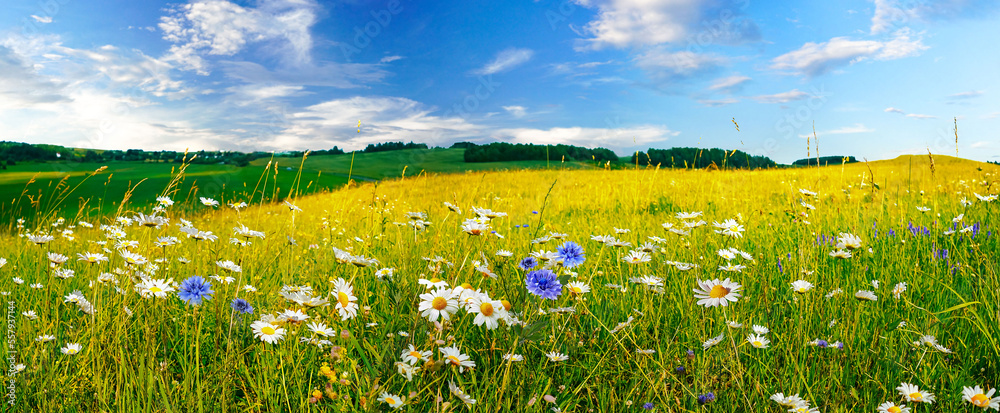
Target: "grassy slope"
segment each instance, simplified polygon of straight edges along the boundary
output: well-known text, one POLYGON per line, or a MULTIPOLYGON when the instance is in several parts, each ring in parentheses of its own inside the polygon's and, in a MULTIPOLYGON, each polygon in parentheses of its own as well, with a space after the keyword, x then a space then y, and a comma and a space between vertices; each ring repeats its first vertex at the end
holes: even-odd
MULTIPOLYGON (((132 199, 144 202, 162 194, 179 164, 127 162, 93 163, 54 162, 50 163, 22 163, 0 173, 0 217, 31 215, 35 209, 44 213, 50 198, 54 198, 66 188, 57 186, 66 176, 68 188, 76 187, 88 175, 102 166, 108 166, 107 170, 85 182, 65 199, 64 205, 79 209, 84 205, 84 216, 116 211, 126 191, 144 180, 134 191, 132 199), (43 200, 37 207, 32 206, 29 197, 43 200)), ((464 163, 462 149, 429 149, 396 151, 356 155, 352 163, 351 154, 308 157, 303 167, 299 190, 305 193, 337 189, 346 184, 349 175, 356 181, 371 181, 402 176, 405 167, 408 177, 419 174, 546 167, 545 161, 531 161, 480 163, 464 163)), ((288 196, 299 170, 301 158, 256 159, 250 166, 242 168, 229 165, 190 165, 183 180, 172 197, 181 204, 197 207, 198 196, 216 198, 223 202, 265 198, 279 200, 288 196), (272 161, 277 163, 277 168, 270 168, 265 176, 265 167, 272 161)), ((553 167, 586 167, 582 164, 552 162, 553 167)))

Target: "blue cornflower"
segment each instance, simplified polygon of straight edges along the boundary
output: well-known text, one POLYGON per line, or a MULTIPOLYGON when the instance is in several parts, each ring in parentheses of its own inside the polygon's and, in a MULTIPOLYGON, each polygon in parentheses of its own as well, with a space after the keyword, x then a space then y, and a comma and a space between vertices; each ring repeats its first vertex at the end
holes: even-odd
POLYGON ((826 340, 818 339, 816 343, 818 347, 823 348, 827 348, 829 344, 826 340))
POLYGON ((231 308, 235 311, 244 314, 253 314, 254 308, 250 305, 248 301, 243 299, 237 298, 231 301, 231 308))
POLYGON ((519 268, 526 271, 537 266, 538 262, 536 258, 528 256, 519 262, 519 268))
POLYGON ((564 267, 568 268, 572 268, 582 264, 585 260, 585 252, 583 248, 574 242, 566 242, 557 249, 557 255, 562 261, 564 267))
POLYGON ((711 402, 715 400, 715 396, 714 393, 710 392, 709 393, 700 395, 698 397, 698 403, 703 405, 707 403, 711 402))
POLYGON ((211 299, 211 295, 215 292, 211 288, 210 283, 200 276, 191 276, 181 283, 178 290, 178 297, 189 304, 196 305, 200 305, 203 300, 211 299))
POLYGON ((675 372, 679 374, 682 374, 686 372, 686 369, 682 366, 678 366, 675 368, 675 372))
POLYGON ((647 402, 642 405, 643 409, 650 410, 654 409, 655 407, 655 405, 651 402, 647 402))
POLYGON ((555 273, 549 270, 543 269, 529 272, 526 277, 526 286, 529 292, 543 298, 555 300, 561 295, 562 289, 562 285, 559 281, 555 273))

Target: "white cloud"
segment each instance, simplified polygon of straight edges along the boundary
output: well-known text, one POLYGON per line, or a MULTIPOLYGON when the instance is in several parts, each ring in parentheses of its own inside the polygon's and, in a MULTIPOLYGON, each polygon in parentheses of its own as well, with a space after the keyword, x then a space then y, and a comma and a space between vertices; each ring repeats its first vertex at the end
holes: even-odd
POLYGON ((915 1, 909 0, 905 1, 895 0, 874 0, 875 9, 870 30, 872 34, 877 34, 887 32, 893 28, 906 26, 917 21, 927 21, 941 19, 950 19, 962 17, 980 17, 989 15, 996 11, 997 7, 995 0, 923 0, 915 1))
POLYGON ((610 129, 606 128, 564 127, 555 127, 547 129, 519 128, 500 129, 491 133, 490 137, 497 140, 515 143, 556 144, 564 144, 591 147, 603 147, 614 150, 666 140, 680 133, 672 131, 665 127, 654 125, 644 125, 642 126, 610 129))
POLYGON ((875 130, 864 125, 860 123, 857 123, 851 126, 847 126, 828 131, 822 132, 818 132, 818 134, 823 135, 853 134, 874 132, 875 130))
POLYGON ((31 15, 30 17, 36 21, 37 22, 45 24, 50 23, 53 21, 52 17, 50 16, 43 16, 31 15))
POLYGON ((670 51, 661 45, 649 49, 635 58, 636 65, 644 71, 654 81, 667 84, 672 84, 678 80, 696 77, 716 71, 730 61, 725 57, 708 53, 697 53, 689 51, 670 51))
POLYGON ((696 101, 706 106, 714 107, 718 107, 736 103, 740 100, 733 98, 725 98, 723 99, 714 100, 708 99, 701 99, 696 101))
POLYGON ((502 106, 502 108, 516 118, 520 118, 526 115, 526 108, 522 106, 518 106, 502 106))
POLYGON ((177 64, 185 69, 206 75, 211 72, 205 56, 231 56, 245 49, 248 44, 257 43, 270 47, 268 50, 279 56, 287 66, 298 66, 311 62, 312 39, 309 29, 317 20, 316 11, 317 5, 311 0, 262 0, 256 8, 245 7, 223 0, 199 0, 168 9, 168 14, 160 19, 159 27, 163 32, 163 39, 173 43, 164 59, 177 64))
POLYGON ((357 97, 325 101, 287 114, 285 118, 285 127, 272 139, 259 143, 264 147, 280 150, 315 148, 327 148, 336 145, 346 149, 360 149, 371 143, 394 141, 413 141, 426 143, 433 146, 481 135, 479 126, 458 117, 447 117, 431 115, 436 109, 406 98, 396 97, 357 97), (361 133, 356 133, 358 120, 362 121, 361 133))
POLYGON ((494 74, 506 71, 525 63, 533 57, 534 53, 531 49, 508 48, 498 53, 494 60, 474 72, 475 74, 486 75, 494 74))
POLYGON ((583 33, 592 37, 584 39, 582 48, 599 49, 608 47, 619 48, 677 43, 697 36, 699 43, 734 44, 758 40, 760 36, 758 27, 749 19, 742 17, 742 12, 749 3, 744 0, 576 0, 583 7, 598 8, 597 17, 583 28, 583 33))
POLYGON ((937 116, 921 114, 916 114, 912 113, 908 114, 904 111, 900 109, 892 107, 889 107, 884 110, 884 112, 889 113, 895 113, 903 115, 910 118, 921 119, 933 119, 937 118, 937 116))
POLYGON ((797 50, 786 53, 773 59, 770 68, 781 71, 809 76, 817 76, 827 72, 838 66, 852 64, 870 58, 881 60, 892 60, 917 55, 928 48, 918 39, 911 39, 912 33, 905 29, 897 32, 894 38, 886 42, 871 40, 851 40, 845 37, 836 37, 826 42, 818 43, 808 42, 797 50))
POLYGON ((732 76, 716 79, 709 88, 709 90, 730 93, 740 88, 745 83, 751 79, 750 77, 739 75, 734 75, 732 76))
POLYGON ((393 55, 391 56, 387 56, 380 59, 380 63, 389 63, 398 60, 403 59, 403 56, 393 55))
POLYGON ((786 103, 792 101, 804 99, 812 96, 807 93, 796 89, 790 91, 769 95, 763 95, 751 97, 751 99, 757 100, 758 102, 775 104, 778 103, 786 103))
POLYGON ((984 95, 984 91, 979 90, 977 91, 970 91, 953 94, 948 96, 950 100, 951 99, 969 99, 977 97, 984 95))

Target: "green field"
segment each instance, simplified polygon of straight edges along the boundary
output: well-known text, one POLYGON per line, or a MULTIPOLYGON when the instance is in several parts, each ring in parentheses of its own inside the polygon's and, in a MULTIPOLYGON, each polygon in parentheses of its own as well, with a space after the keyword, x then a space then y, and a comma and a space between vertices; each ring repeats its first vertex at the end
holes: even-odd
MULTIPOLYGON (((13 373, 14 412, 386 412, 397 408, 414 412, 846 412, 907 412, 970 412, 995 401, 984 394, 1000 385, 1000 294, 997 181, 1000 167, 943 156, 905 156, 892 160, 814 168, 721 171, 644 168, 621 170, 526 170, 410 176, 289 199, 292 206, 255 200, 245 209, 156 207, 151 198, 133 200, 133 211, 86 221, 43 219, 0 236, 0 292, 7 296, 8 326, 4 357, 13 373), (141 216, 157 210, 159 222, 141 216)), ((388 177, 396 173, 389 158, 382 158, 388 177)))
MULTIPOLYGON (((589 167, 583 163, 567 162, 524 161, 485 163, 464 163, 462 149, 422 149, 356 154, 309 156, 303 165, 301 158, 266 158, 256 160, 246 167, 193 164, 187 168, 178 185, 170 191, 179 208, 197 209, 200 205, 199 197, 214 198, 223 203, 246 201, 278 201, 290 196, 294 187, 302 194, 341 189, 351 179, 358 182, 397 178, 424 174, 513 169, 550 167, 567 168, 589 167)), ((129 200, 145 203, 162 194, 181 164, 114 161, 107 163, 56 162, 44 163, 22 163, 0 172, 0 217, 10 223, 12 217, 33 217, 61 210, 61 216, 82 218, 118 211, 127 190, 134 189, 129 200), (103 166, 109 167, 95 176, 86 178, 103 166)))

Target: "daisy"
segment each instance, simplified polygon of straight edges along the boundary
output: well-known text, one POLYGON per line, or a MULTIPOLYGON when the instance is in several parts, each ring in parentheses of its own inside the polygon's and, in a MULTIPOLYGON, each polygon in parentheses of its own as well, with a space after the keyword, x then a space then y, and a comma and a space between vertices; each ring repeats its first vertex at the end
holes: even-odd
POLYGON ((55 337, 52 335, 41 335, 37 337, 36 337, 35 341, 38 342, 50 342, 55 340, 55 337))
POLYGON ((751 344, 754 347, 760 349, 764 349, 768 348, 770 341, 765 337, 761 335, 751 334, 746 337, 747 342, 751 344))
POLYGON ((415 348, 413 344, 409 344, 409 349, 404 349, 400 356, 403 362, 408 363, 411 365, 416 365, 420 363, 429 359, 432 355, 432 351, 420 351, 415 348))
POLYGON ((639 264, 649 262, 651 259, 650 255, 647 252, 638 250, 632 250, 626 257, 622 257, 622 261, 631 264, 639 264))
POLYGON ((787 407, 792 407, 800 405, 806 402, 805 400, 798 396, 798 394, 792 395, 786 397, 781 393, 777 393, 770 396, 770 399, 776 402, 780 405, 787 407))
POLYGON ((798 280, 790 284, 793 291, 797 293, 802 294, 809 291, 809 290, 813 289, 814 285, 808 281, 802 280, 798 280))
POLYGON ((311 317, 306 314, 301 310, 297 309, 295 310, 286 310, 279 314, 277 320, 284 322, 292 323, 296 325, 310 318, 311 317))
POLYGON ((458 367, 460 373, 463 373, 466 368, 474 368, 477 364, 470 359, 468 355, 461 353, 457 347, 450 346, 446 347, 438 348, 444 361, 448 364, 458 367))
POLYGON ((710 339, 704 342, 703 345, 703 350, 706 350, 720 343, 724 338, 724 333, 723 333, 718 336, 710 339))
POLYGON ((1000 412, 1000 397, 990 398, 995 393, 996 389, 994 388, 984 393, 983 389, 978 385, 974 387, 963 387, 963 399, 972 404, 985 410, 991 408, 1000 412))
POLYGON ((377 400, 387 404, 392 408, 397 409, 401 409, 405 404, 405 398, 403 397, 394 395, 383 391, 377 400))
POLYGON ((28 311, 22 312, 22 315, 30 320, 36 320, 39 318, 34 310, 30 310, 28 311))
POLYGON ((436 277, 430 279, 426 279, 422 278, 418 279, 418 284, 424 285, 427 289, 434 288, 443 288, 448 286, 448 283, 436 277))
POLYGON ((449 389, 452 394, 460 399, 464 403, 468 406, 474 405, 477 401, 473 399, 460 388, 451 381, 449 381, 449 389))
POLYGON ((407 378, 407 381, 412 381, 413 375, 418 373, 421 369, 420 367, 416 367, 409 364, 400 362, 396 362, 397 372, 407 378))
POLYGON ((433 322, 437 321, 439 317, 445 320, 450 320, 451 315, 458 311, 458 303, 452 290, 445 288, 440 288, 432 292, 419 295, 420 301, 418 309, 423 317, 427 317, 429 321, 433 322))
POLYGON ((200 197, 200 199, 201 203, 205 206, 214 207, 218 207, 220 202, 216 200, 211 198, 200 197))
POLYGON ((63 354, 70 355, 75 355, 79 353, 82 349, 82 345, 78 343, 69 343, 65 346, 60 349, 63 354))
POLYGON ((254 322, 250 325, 255 337, 266 343, 273 344, 284 339, 285 329, 277 327, 269 322, 260 320, 254 322))
POLYGON ((722 223, 714 222, 713 225, 720 230, 715 231, 716 233, 737 238, 741 238, 743 236, 742 232, 745 230, 743 226, 739 224, 733 219, 728 219, 722 223))
POLYGON ((58 253, 49 252, 47 255, 49 261, 54 265, 60 265, 64 263, 69 260, 69 257, 58 253))
POLYGON ((149 298, 153 297, 160 298, 166 298, 169 293, 170 293, 176 290, 171 285, 172 279, 148 279, 135 285, 136 291, 144 298, 149 298))
POLYGON ((696 212, 679 212, 674 216, 678 219, 684 220, 693 219, 697 218, 702 215, 702 211, 698 211, 696 212))
POLYGON ((838 242, 835 248, 841 249, 854 250, 860 248, 862 245, 862 241, 858 236, 848 233, 840 233, 838 238, 838 242))
POLYGON ((105 262, 109 260, 104 254, 87 252, 82 254, 78 253, 78 261, 84 261, 90 264, 95 264, 101 262, 105 262))
POLYGON ((806 189, 799 189, 799 191, 802 195, 807 196, 815 197, 817 194, 818 193, 810 191, 806 189))
POLYGON ((909 413, 911 409, 903 405, 897 405, 893 402, 885 402, 877 407, 877 411, 881 413, 909 413))
POLYGON ((867 301, 877 301, 877 296, 872 291, 866 290, 859 290, 854 295, 858 300, 867 301))
POLYGON ((834 257, 832 258, 848 259, 852 257, 852 256, 851 252, 846 250, 840 249, 837 250, 829 252, 829 256, 834 257))
POLYGON ((707 307, 720 306, 726 306, 731 302, 736 302, 740 296, 738 292, 742 287, 740 284, 733 282, 728 278, 723 281, 716 279, 705 281, 698 280, 699 289, 694 289, 695 294, 695 298, 698 298, 697 304, 707 307))
POLYGON ((509 361, 515 362, 519 362, 524 360, 523 356, 519 354, 510 353, 503 355, 503 359, 509 361))
POLYGON ((921 390, 916 386, 905 382, 896 388, 903 397, 910 402, 920 402, 932 404, 935 400, 935 397, 932 393, 921 390))
POLYGON ((216 264, 218 267, 228 271, 238 273, 242 270, 240 266, 229 260, 224 261, 217 261, 216 264))
POLYGON ((559 362, 568 360, 569 358, 568 356, 562 353, 555 351, 551 351, 553 352, 546 353, 545 355, 549 360, 550 361, 555 362, 559 362))
POLYGON ((756 334, 765 335, 763 334, 767 334, 770 332, 768 328, 763 326, 758 325, 754 325, 753 324, 752 329, 756 334))
POLYGON ((337 303, 335 307, 344 321, 350 319, 357 315, 358 306, 356 302, 357 301, 357 297, 353 295, 353 287, 341 278, 339 278, 334 281, 334 290, 329 294, 337 296, 337 303))
POLYGON ((727 264, 722 266, 719 266, 718 269, 719 271, 732 272, 742 272, 742 270, 746 268, 746 266, 738 264, 732 264, 727 262, 727 264))
POLYGON ((892 293, 895 299, 899 299, 902 293, 906 291, 907 287, 907 283, 905 282, 900 282, 895 285, 892 291, 892 293))
POLYGON ((471 313, 477 314, 473 323, 478 326, 485 324, 488 330, 496 329, 499 326, 498 319, 503 317, 506 312, 502 304, 499 300, 493 300, 485 294, 480 296, 473 298, 466 309, 471 313))
POLYGON ((572 295, 581 295, 591 291, 590 287, 586 283, 577 281, 573 281, 568 283, 567 284, 567 288, 572 295))
POLYGON ((489 224, 481 222, 476 219, 466 219, 463 223, 461 227, 462 231, 466 232, 467 234, 477 236, 486 233, 490 230, 489 224))
POLYGON ((736 321, 730 320, 726 322, 728 327, 736 329, 744 327, 743 326, 743 324, 736 321))
POLYGON ((336 331, 328 327, 325 323, 319 322, 313 322, 307 325, 307 326, 312 333, 319 336, 328 337, 332 337, 336 335, 336 331))
POLYGON ((130 252, 126 250, 122 250, 118 253, 124 260, 126 264, 131 265, 143 265, 148 262, 146 258, 141 255, 130 252))

